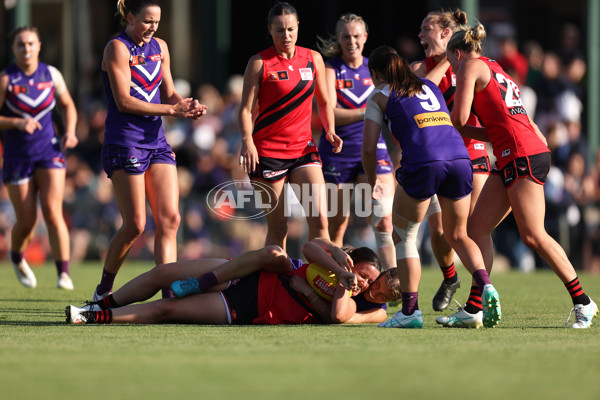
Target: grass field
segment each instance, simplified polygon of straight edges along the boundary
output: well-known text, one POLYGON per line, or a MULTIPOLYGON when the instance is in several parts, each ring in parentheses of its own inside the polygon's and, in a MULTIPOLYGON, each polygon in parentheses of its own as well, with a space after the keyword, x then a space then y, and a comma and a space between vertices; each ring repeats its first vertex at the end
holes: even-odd
MULTIPOLYGON (((253 326, 247 327, 167 325, 158 326, 96 325, 70 326, 65 323, 64 307, 69 304, 80 304, 90 297, 101 272, 101 264, 88 264, 71 269, 76 288, 72 293, 55 289, 56 277, 53 265, 35 270, 39 288, 31 290, 20 287, 9 264, 0 264, 0 391, 2 399, 258 399, 443 399, 474 398, 497 399, 600 399, 600 318, 589 330, 575 331, 563 326, 572 304, 563 286, 552 273, 542 271, 528 276, 517 272, 500 273, 492 277, 502 300, 503 319, 496 329, 465 330, 441 328, 436 323, 430 302, 442 276, 438 270, 426 268, 423 274, 420 303, 426 323, 422 330, 381 329, 371 325, 349 326, 253 326)), ((119 273, 115 287, 146 270, 149 264, 129 263, 119 273)), ((586 293, 600 301, 600 276, 581 275, 586 293)), ((462 268, 463 285, 455 297, 464 303, 468 294, 467 273, 462 268)))

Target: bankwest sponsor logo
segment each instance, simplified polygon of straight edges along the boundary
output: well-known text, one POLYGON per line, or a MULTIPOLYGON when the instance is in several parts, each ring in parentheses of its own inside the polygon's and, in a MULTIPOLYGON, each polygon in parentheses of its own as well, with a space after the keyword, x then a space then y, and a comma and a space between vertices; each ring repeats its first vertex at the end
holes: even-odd
POLYGON ((445 112, 433 112, 429 113, 425 113, 419 114, 414 116, 414 119, 417 124, 419 128, 423 128, 431 126, 452 125, 449 115, 445 112))

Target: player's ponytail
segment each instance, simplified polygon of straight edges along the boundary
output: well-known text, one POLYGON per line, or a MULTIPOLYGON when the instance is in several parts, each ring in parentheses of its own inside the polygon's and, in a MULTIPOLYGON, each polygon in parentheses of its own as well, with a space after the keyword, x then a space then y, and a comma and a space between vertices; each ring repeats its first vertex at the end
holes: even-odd
POLYGON ((407 96, 411 97, 422 92, 422 88, 423 84, 419 77, 413 73, 407 61, 403 58, 392 48, 388 46, 381 46, 372 51, 369 57, 369 71, 373 70, 388 83, 392 91, 401 96, 407 96))
POLYGON ((452 11, 446 11, 442 9, 437 11, 433 11, 427 14, 426 19, 433 23, 437 25, 442 29, 449 29, 453 33, 465 28, 468 22, 467 13, 459 9, 456 9, 452 11))
POLYGON ((474 52, 478 54, 482 53, 483 44, 482 42, 486 35, 486 31, 481 23, 477 22, 475 26, 461 30, 453 34, 447 46, 447 50, 453 51, 454 50, 460 50, 469 53, 474 52))

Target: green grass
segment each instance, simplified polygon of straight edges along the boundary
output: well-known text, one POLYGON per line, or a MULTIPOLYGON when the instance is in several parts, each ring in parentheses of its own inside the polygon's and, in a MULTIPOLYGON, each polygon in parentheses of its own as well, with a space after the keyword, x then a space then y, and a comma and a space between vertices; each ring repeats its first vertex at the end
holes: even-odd
MULTIPOLYGON (((76 290, 71 293, 55 289, 56 278, 53 266, 37 269, 38 289, 28 290, 18 284, 11 267, 0 263, 0 392, 3 399, 225 399, 434 399, 482 398, 489 399, 600 399, 600 390, 597 381, 600 371, 600 319, 588 330, 578 331, 565 328, 564 324, 572 304, 559 279, 547 271, 526 275, 515 272, 500 273, 492 277, 502 300, 503 319, 496 329, 465 330, 441 328, 435 322, 435 317, 444 314, 431 311, 431 298, 441 279, 440 271, 424 268, 420 304, 426 321, 423 330, 380 329, 372 325, 349 326, 252 326, 248 327, 168 325, 156 326, 97 325, 71 326, 64 323, 64 307, 69 304, 80 304, 90 297, 102 270, 98 263, 71 268, 76 290)), ((147 269, 148 265, 130 263, 124 267, 117 278, 116 287, 147 269)), ((587 293, 600 300, 600 276, 583 275, 579 276, 587 293)), ((468 294, 467 273, 462 268, 463 285, 455 297, 464 303, 468 294)))

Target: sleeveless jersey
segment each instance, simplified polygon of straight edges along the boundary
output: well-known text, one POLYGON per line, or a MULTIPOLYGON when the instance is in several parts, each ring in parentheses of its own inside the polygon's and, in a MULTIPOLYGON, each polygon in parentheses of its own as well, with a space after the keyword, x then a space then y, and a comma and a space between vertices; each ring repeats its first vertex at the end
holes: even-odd
POLYGON ((253 139, 259 156, 283 159, 294 159, 317 150, 316 146, 312 139, 311 123, 312 105, 316 80, 316 71, 311 52, 309 49, 296 46, 294 57, 288 60, 278 55, 277 51, 272 47, 259 53, 263 61, 263 71, 258 98, 259 112, 254 122, 253 139))
POLYGON ((549 152, 548 148, 537 135, 529 120, 520 98, 520 91, 509 75, 499 66, 497 62, 486 57, 478 58, 490 68, 491 78, 486 88, 474 94, 473 104, 476 113, 485 127, 497 160, 497 166, 500 170, 509 162, 520 157, 549 152))
POLYGON ((399 142, 402 149, 402 165, 444 160, 470 159, 460 134, 451 123, 447 107, 440 89, 431 81, 421 78, 423 85, 423 92, 412 97, 405 96, 399 97, 386 86, 382 92, 389 95, 385 112, 392 134, 399 142))
MULTIPOLYGON (((368 97, 373 92, 374 88, 368 67, 368 58, 364 57, 363 62, 358 68, 354 69, 349 66, 339 57, 327 61, 328 66, 334 69, 336 78, 335 84, 336 88, 337 106, 346 109, 352 109, 365 108, 368 97)), ((343 139, 343 147, 341 152, 336 154, 332 152, 332 145, 325 137, 325 130, 321 136, 319 144, 320 153, 325 155, 329 158, 334 158, 341 161, 360 161, 363 138, 363 121, 359 121, 343 126, 336 126, 336 134, 343 139)), ((386 148, 383 136, 380 135, 378 142, 378 147, 386 148)))
POLYGON ((55 106, 55 85, 53 80, 50 66, 40 62, 37 69, 32 75, 28 76, 19 69, 16 64, 11 65, 4 70, 8 77, 8 83, 4 107, 2 109, 1 114, 6 117, 33 118, 39 122, 42 128, 36 130, 31 134, 18 129, 5 130, 3 140, 3 151, 5 159, 25 161, 38 161, 44 159, 58 143, 52 119, 52 110, 55 106))
POLYGON ((289 294, 295 291, 289 287, 287 290, 283 283, 293 275, 306 279, 306 270, 309 264, 305 264, 288 274, 278 274, 270 272, 261 272, 259 277, 258 298, 257 304, 258 316, 253 322, 257 324, 311 324, 322 323, 317 314, 303 296, 299 295, 295 298, 289 294))
MULTIPOLYGON (((322 322, 317 312, 313 310, 311 305, 304 297, 297 293, 285 282, 289 282, 290 276, 297 276, 306 280, 306 271, 309 264, 303 264, 287 274, 280 274, 269 272, 261 272, 259 277, 258 298, 257 302, 258 316, 253 322, 255 324, 316 324, 322 322)), ((365 311, 382 308, 387 309, 386 304, 379 304, 370 302, 366 300, 363 293, 353 298, 357 305, 357 311, 365 311)), ((292 259, 292 261, 297 261, 301 264, 301 261, 292 259)))
MULTIPOLYGON (((107 71, 102 71, 102 75, 107 101, 108 110, 106 120, 105 144, 152 149, 160 148, 167 144, 160 116, 147 116, 122 113, 117 108, 110 85, 107 71)), ((153 37, 149 43, 140 46, 132 41, 123 30, 114 40, 118 40, 126 45, 130 53, 129 65, 131 73, 130 94, 134 98, 150 103, 161 104, 160 91, 160 86, 162 82, 162 71, 161 67, 162 55, 160 45, 153 37)))
MULTIPOLYGON (((443 94, 445 100, 449 110, 452 111, 454 104, 454 100, 456 89, 456 76, 453 72, 451 67, 448 67, 447 71, 438 85, 443 94)), ((487 156, 486 142, 479 141, 465 136, 463 136, 464 143, 469 153, 470 159, 474 160, 478 158, 487 156)), ((427 57, 424 61, 427 72, 431 71, 438 63, 431 57, 427 57)), ((467 121, 467 125, 481 127, 481 124, 475 115, 471 113, 467 121)))

